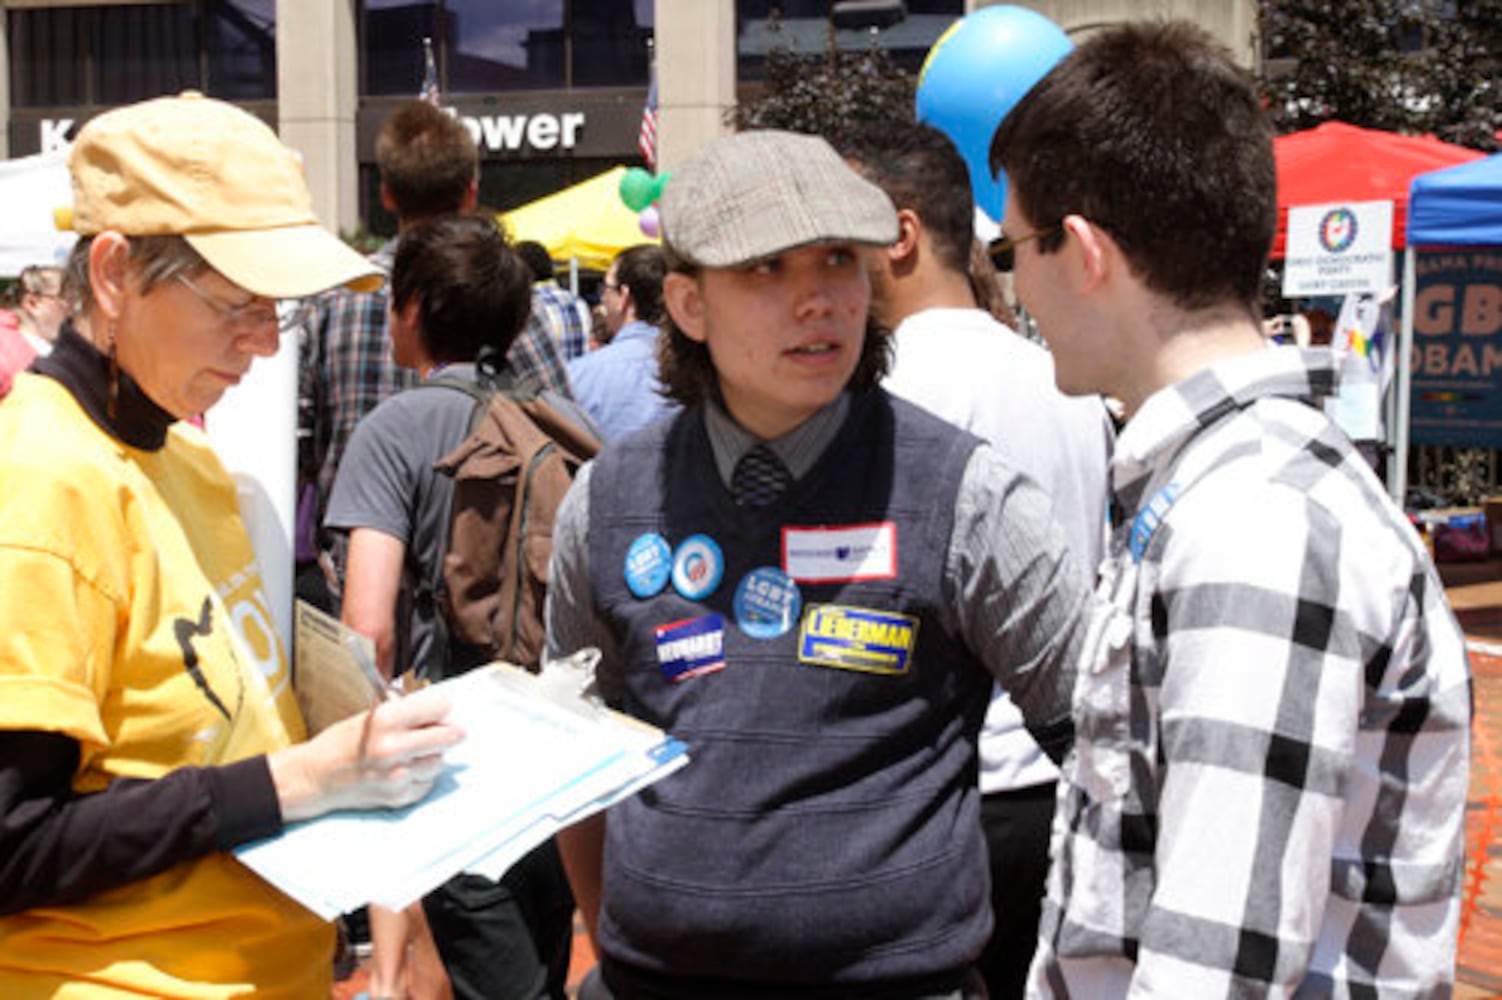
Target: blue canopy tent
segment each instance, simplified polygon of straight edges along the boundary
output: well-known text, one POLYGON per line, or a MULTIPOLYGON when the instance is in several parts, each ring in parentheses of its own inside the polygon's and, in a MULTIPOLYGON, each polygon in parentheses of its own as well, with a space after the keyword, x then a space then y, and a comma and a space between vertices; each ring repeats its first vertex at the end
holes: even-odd
POLYGON ((1419 175, 1411 182, 1408 245, 1449 246, 1502 246, 1502 152, 1467 163, 1419 175))
POLYGON ((1402 298, 1403 303, 1397 376, 1398 380, 1395 461, 1394 475, 1389 478, 1399 503, 1405 495, 1410 432, 1413 328, 1417 286, 1416 248, 1424 247, 1502 247, 1502 153, 1414 177, 1410 187, 1402 298))

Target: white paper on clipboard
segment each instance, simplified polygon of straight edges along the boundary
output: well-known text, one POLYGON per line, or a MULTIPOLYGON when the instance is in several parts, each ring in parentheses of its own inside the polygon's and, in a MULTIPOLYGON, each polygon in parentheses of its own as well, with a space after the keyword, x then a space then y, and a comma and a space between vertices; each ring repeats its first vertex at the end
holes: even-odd
POLYGON ((497 664, 436 684, 449 695, 451 720, 466 732, 466 740, 446 753, 447 767, 428 797, 405 809, 337 812, 293 825, 277 836, 235 850, 240 860, 285 893, 326 919, 371 902, 399 910, 461 871, 474 870, 495 877, 557 830, 664 778, 689 762, 685 745, 659 730, 569 696, 518 668, 497 664))

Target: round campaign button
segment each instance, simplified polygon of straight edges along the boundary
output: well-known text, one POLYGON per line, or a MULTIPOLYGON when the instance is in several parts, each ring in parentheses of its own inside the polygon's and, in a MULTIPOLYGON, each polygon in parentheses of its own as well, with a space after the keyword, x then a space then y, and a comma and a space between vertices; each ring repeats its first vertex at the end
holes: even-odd
POLYGON ((627 585, 633 595, 643 599, 651 597, 658 593, 665 587, 671 572, 671 550, 664 537, 656 533, 644 533, 631 543, 625 558, 625 577, 627 585))
POLYGON ((755 639, 771 639, 783 635, 797 622, 801 609, 801 593, 795 581, 780 569, 773 567, 762 567, 749 572, 738 585, 733 604, 737 624, 744 633, 755 639))
POLYGON ((707 535, 695 534, 684 540, 678 547, 673 557, 672 570, 672 581, 675 589, 686 599, 699 600, 710 595, 718 586, 724 573, 724 558, 719 545, 707 535))

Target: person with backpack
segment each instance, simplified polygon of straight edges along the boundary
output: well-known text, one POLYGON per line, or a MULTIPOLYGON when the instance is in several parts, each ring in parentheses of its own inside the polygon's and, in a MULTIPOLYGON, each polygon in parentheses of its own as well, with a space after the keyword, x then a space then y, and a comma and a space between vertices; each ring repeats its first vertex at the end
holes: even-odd
MULTIPOLYGON (((337 289, 313 298, 301 336, 299 358, 299 434, 304 484, 312 482, 317 489, 303 494, 316 510, 311 520, 315 526, 326 518, 334 480, 355 425, 381 402, 416 383, 411 370, 393 362, 387 320, 388 288, 361 291, 337 289)), ((479 160, 475 141, 455 117, 419 99, 400 102, 381 126, 375 144, 381 205, 395 217, 398 234, 368 257, 373 266, 388 274, 399 235, 424 221, 453 213, 478 211, 479 160)), ((301 538, 299 594, 333 612, 338 607, 345 555, 334 538, 301 538)), ((564 395, 571 395, 564 358, 545 328, 529 325, 512 343, 506 358, 512 370, 564 395)))
MULTIPOLYGON (((334 483, 325 527, 349 536, 342 619, 374 641, 378 668, 387 679, 410 672, 435 680, 489 660, 497 652, 535 668, 541 651, 541 581, 463 579, 453 601, 443 579, 446 555, 469 567, 484 554, 485 544, 450 545, 453 531, 474 532, 475 506, 461 499, 471 488, 515 489, 515 499, 538 497, 540 505, 489 502, 487 512, 503 518, 489 537, 510 543, 489 545, 491 577, 515 565, 519 539, 510 532, 511 512, 526 515, 528 538, 551 519, 547 496, 555 507, 571 477, 559 458, 562 448, 546 438, 522 409, 549 417, 548 426, 571 428, 575 447, 587 451, 592 438, 549 404, 570 404, 510 375, 502 359, 529 319, 531 274, 491 219, 476 214, 432 219, 405 232, 395 251, 391 281, 390 326, 394 359, 419 374, 422 383, 383 402, 357 425, 334 483), (523 650, 477 641, 464 627, 476 609, 503 634, 529 636, 523 650), (505 616, 520 603, 538 624, 528 626, 505 616), (507 476, 531 441, 521 474, 507 476), (505 600, 474 600, 506 591, 505 600), (527 474, 536 466, 553 479, 527 474)), ((460 874, 422 904, 456 997, 562 997, 572 933, 573 902, 551 841, 520 861, 500 882, 460 874)), ((402 992, 403 983, 372 980, 372 992, 402 992)), ((399 968, 399 962, 382 961, 383 940, 374 940, 378 968, 399 968)), ((373 913, 373 938, 386 915, 373 913)))

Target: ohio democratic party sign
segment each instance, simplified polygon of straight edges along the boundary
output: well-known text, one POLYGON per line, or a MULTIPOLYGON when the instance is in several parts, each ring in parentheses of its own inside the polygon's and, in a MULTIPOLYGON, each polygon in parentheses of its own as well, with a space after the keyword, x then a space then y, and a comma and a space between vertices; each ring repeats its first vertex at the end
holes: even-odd
POLYGON ((1391 252, 1393 204, 1390 200, 1293 207, 1288 210, 1287 247, 1281 293, 1288 298, 1338 296, 1359 292, 1381 293, 1392 284, 1392 257, 1391 252))

